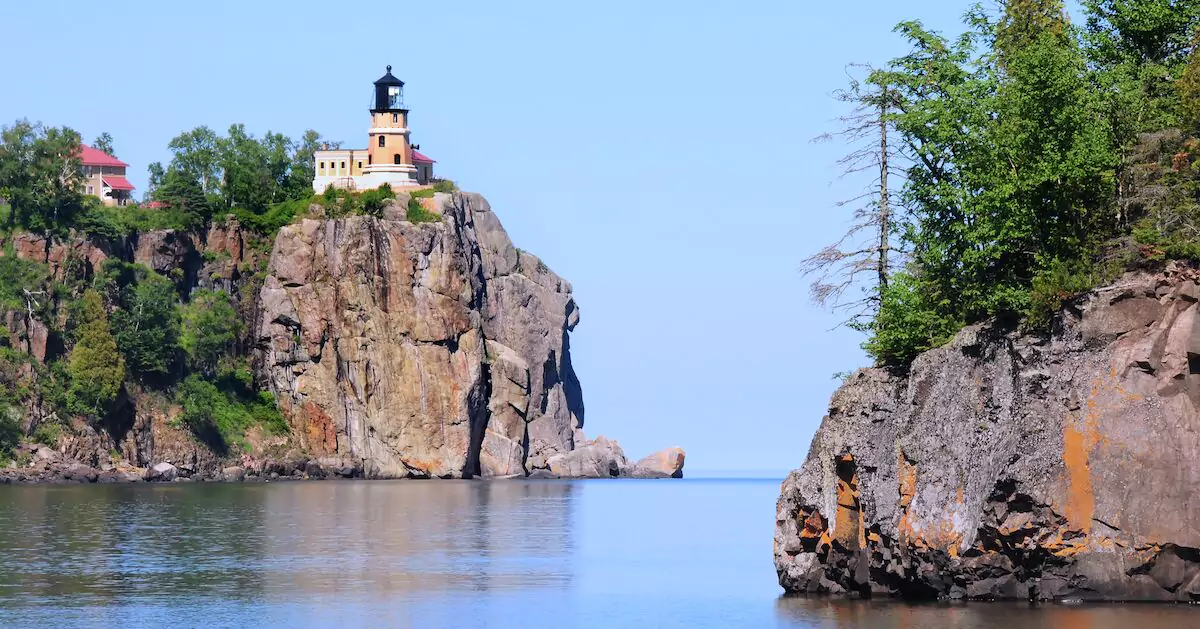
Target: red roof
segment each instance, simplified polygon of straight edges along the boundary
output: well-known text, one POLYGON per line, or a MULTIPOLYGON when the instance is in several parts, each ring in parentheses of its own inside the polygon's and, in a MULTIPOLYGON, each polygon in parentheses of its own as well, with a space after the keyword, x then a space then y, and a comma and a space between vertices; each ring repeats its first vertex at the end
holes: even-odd
POLYGON ((127 167, 128 164, 99 150, 87 145, 81 144, 81 159, 84 166, 98 166, 127 167))
POLYGON ((436 163, 435 161, 419 152, 413 149, 412 154, 412 161, 415 163, 436 163))
POLYGON ((124 177, 111 175, 106 175, 102 178, 104 184, 115 190, 122 190, 131 191, 135 189, 133 185, 124 177))

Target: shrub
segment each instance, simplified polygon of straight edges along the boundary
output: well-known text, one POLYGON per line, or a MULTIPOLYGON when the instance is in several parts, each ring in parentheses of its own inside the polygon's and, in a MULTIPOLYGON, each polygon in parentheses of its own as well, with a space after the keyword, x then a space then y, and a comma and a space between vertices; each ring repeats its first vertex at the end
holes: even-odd
POLYGON ((266 392, 254 392, 248 388, 249 383, 242 381, 237 369, 224 372, 215 383, 198 375, 192 375, 185 379, 177 392, 177 401, 183 409, 181 420, 196 435, 215 449, 222 452, 235 447, 244 450, 248 447, 245 441, 245 431, 257 425, 270 434, 287 434, 288 426, 270 394, 266 392))
POLYGON ((1085 260, 1075 261, 1055 260, 1033 277, 1029 294, 1029 305, 1025 315, 1025 325, 1035 329, 1048 327, 1053 317, 1062 307, 1063 303, 1098 286, 1109 282, 1120 274, 1120 268, 1116 265, 1102 265, 1085 260))
POLYGON ((423 188, 414 190, 410 193, 410 197, 419 199, 422 198, 433 198, 436 193, 436 190, 432 188, 423 188))
POLYGON ((908 273, 897 273, 891 279, 887 287, 882 291, 879 311, 874 323, 872 336, 863 344, 863 348, 879 364, 889 365, 904 364, 910 361, 919 353, 945 344, 962 325, 959 319, 944 313, 953 312, 948 301, 938 300, 935 292, 908 273))
POLYGON ((38 425, 35 429, 32 436, 33 441, 51 447, 56 447, 62 434, 62 426, 55 422, 45 422, 38 425))
POLYGON ((433 188, 434 192, 441 192, 450 193, 458 190, 458 188, 453 180, 445 179, 435 181, 433 188))
POLYGON ((377 217, 381 215, 383 208, 387 205, 388 201, 395 199, 395 194, 389 184, 385 183, 378 188, 362 193, 360 199, 363 213, 377 217))
POLYGON ((440 222, 442 219, 441 215, 428 210, 415 198, 410 198, 407 206, 406 217, 408 221, 415 224, 431 222, 440 222))

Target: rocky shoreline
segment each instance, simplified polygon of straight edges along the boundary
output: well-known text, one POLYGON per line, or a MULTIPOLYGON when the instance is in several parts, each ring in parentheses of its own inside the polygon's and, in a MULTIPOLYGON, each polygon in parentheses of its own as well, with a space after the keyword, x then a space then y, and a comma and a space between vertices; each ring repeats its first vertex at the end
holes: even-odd
MULTIPOLYGON (((329 457, 320 459, 299 455, 281 458, 265 458, 243 457, 241 464, 209 468, 183 463, 179 465, 165 461, 146 467, 137 467, 120 460, 91 465, 65 457, 62 453, 46 445, 24 444, 15 451, 16 459, 0 471, 0 485, 129 484, 137 483, 254 482, 364 479, 381 480, 368 475, 363 463, 329 457), (26 460, 26 465, 19 465, 16 460, 26 460)), ((633 463, 627 461, 616 442, 600 437, 574 452, 580 453, 569 460, 551 460, 551 470, 535 470, 531 475, 492 476, 493 480, 533 480, 625 478, 648 479, 682 478, 685 454, 679 447, 662 450, 633 463)), ((430 478, 411 475, 411 479, 430 478)))
POLYGON ((1159 273, 1137 272, 1071 301, 1057 317, 1048 336, 981 323, 964 329, 947 345, 920 355, 906 372, 866 368, 849 377, 833 397, 803 465, 785 480, 778 503, 774 553, 780 585, 789 593, 916 599, 1140 601, 1200 602, 1200 503, 1196 502, 1200 452, 1200 269, 1174 263, 1159 273))

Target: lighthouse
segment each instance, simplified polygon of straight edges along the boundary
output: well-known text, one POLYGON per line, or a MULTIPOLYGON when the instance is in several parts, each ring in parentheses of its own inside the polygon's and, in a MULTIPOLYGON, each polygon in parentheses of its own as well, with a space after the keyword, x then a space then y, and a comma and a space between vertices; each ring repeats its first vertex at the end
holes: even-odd
POLYGON ((372 124, 369 132, 368 163, 363 173, 365 188, 375 188, 387 182, 393 187, 417 186, 416 174, 417 170, 412 161, 412 151, 409 140, 408 117, 409 110, 405 107, 403 94, 404 82, 394 76, 389 65, 385 75, 375 82, 371 113, 372 124))
POLYGON ((370 108, 371 124, 368 133, 368 145, 366 149, 324 149, 315 152, 313 190, 319 194, 329 186, 359 191, 377 188, 386 183, 393 188, 405 188, 427 184, 432 177, 433 160, 411 149, 408 110, 404 101, 404 82, 392 75, 392 66, 388 65, 384 76, 374 82, 370 108))

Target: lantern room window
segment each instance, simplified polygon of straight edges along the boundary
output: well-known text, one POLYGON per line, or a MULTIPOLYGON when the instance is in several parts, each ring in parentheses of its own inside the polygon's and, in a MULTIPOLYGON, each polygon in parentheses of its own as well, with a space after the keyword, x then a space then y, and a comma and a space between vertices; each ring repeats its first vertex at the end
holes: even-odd
POLYGON ((388 109, 403 109, 403 98, 401 86, 396 86, 395 85, 387 87, 387 97, 388 109))

